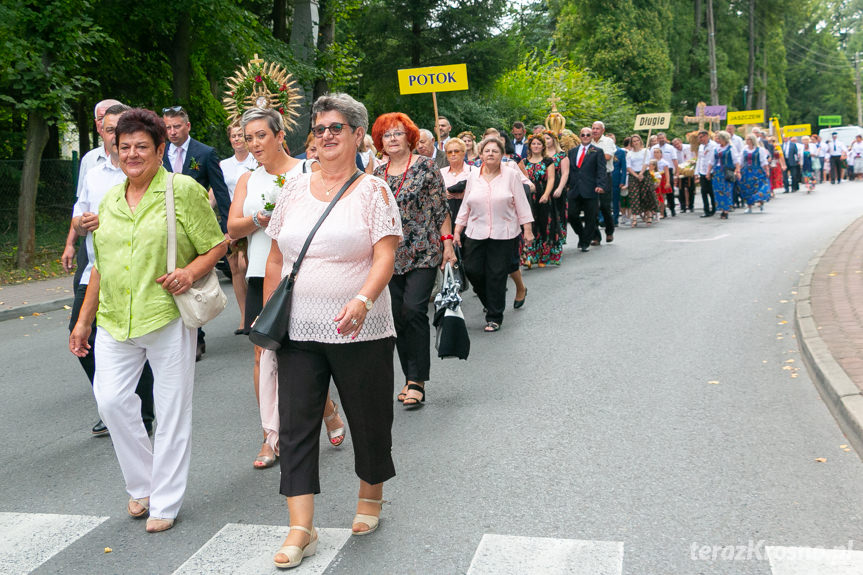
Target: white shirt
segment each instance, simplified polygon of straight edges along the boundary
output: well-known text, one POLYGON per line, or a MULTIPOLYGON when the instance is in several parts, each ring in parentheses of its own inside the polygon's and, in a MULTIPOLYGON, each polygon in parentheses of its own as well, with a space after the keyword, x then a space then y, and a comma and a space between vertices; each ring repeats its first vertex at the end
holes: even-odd
POLYGON ((627 169, 637 173, 641 171, 648 157, 648 150, 643 148, 637 152, 632 150, 628 151, 626 157, 627 169))
POLYGON ((794 145, 796 148, 796 155, 798 163, 802 166, 803 162, 803 148, 802 144, 790 141, 785 141, 782 146, 782 151, 785 158, 788 158, 790 149, 789 145, 794 145))
POLYGON ((706 175, 711 172, 715 154, 719 146, 715 141, 709 140, 707 144, 700 144, 699 146, 696 167, 696 175, 706 175))
MULTIPOLYGON (((759 153, 759 157, 758 162, 762 168, 768 166, 770 161, 770 154, 763 146, 759 146, 754 150, 759 153)), ((745 156, 743 155, 750 152, 748 147, 743 150, 741 154, 741 159, 745 156)))
POLYGON ((82 158, 80 163, 76 196, 79 198, 82 192, 87 173, 93 168, 107 161, 108 156, 102 144, 86 153, 82 158))
POLYGON ((858 142, 855 140, 852 144, 850 149, 851 153, 851 157, 856 159, 857 158, 863 156, 863 142, 858 142))
POLYGON ((666 161, 671 169, 674 169, 674 162, 677 158, 677 150, 674 146, 669 143, 662 145, 656 144, 650 148, 651 156, 651 160, 653 157, 653 150, 658 149, 662 152, 662 159, 666 161))
MULTIPOLYGON (((177 156, 177 151, 178 147, 171 143, 168 148, 168 159, 171 166, 173 167, 177 156)), ((191 138, 187 137, 186 141, 179 147, 183 149, 183 160, 184 164, 188 156, 188 149, 191 138)))
POLYGON ((735 133, 731 137, 731 144, 735 149, 737 151, 738 155, 741 154, 745 146, 744 140, 740 136, 735 133))
POLYGON ((242 162, 238 161, 236 155, 232 156, 221 161, 219 166, 222 170, 225 182, 228 188, 230 199, 233 200, 236 185, 240 177, 247 171, 254 171, 258 166, 257 162, 250 152, 242 162))
POLYGON ((679 166, 685 163, 691 159, 694 155, 689 145, 683 145, 679 150, 675 148, 677 157, 678 164, 679 166))
POLYGON ((838 138, 835 140, 831 139, 827 144, 827 149, 830 156, 840 156, 843 154, 847 153, 847 149, 845 145, 838 138))
POLYGON ((526 143, 524 138, 518 142, 513 139, 514 150, 515 148, 515 153, 521 157, 524 157, 526 143))
POLYGON ((612 172, 614 167, 613 164, 614 155, 617 148, 616 144, 609 137, 602 135, 599 140, 592 140, 591 143, 601 149, 605 155, 610 155, 611 159, 606 160, 606 169, 608 173, 612 172))
MULTIPOLYGON (((105 160, 99 165, 89 170, 85 179, 82 191, 73 207, 73 218, 81 216, 86 212, 98 214, 100 204, 105 195, 112 187, 125 181, 126 177, 120 167, 116 167, 109 161, 105 160)), ((80 283, 84 285, 88 285, 95 256, 92 232, 88 232, 85 237, 85 243, 88 255, 88 261, 87 266, 82 273, 80 283)))

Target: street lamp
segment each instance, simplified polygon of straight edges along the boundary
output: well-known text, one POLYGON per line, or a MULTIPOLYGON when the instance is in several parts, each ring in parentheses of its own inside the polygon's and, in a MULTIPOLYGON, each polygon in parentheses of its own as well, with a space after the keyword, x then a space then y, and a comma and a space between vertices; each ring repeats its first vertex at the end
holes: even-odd
POLYGON ((748 83, 742 87, 743 93, 743 108, 744 110, 748 109, 747 104, 747 96, 749 89, 748 83))

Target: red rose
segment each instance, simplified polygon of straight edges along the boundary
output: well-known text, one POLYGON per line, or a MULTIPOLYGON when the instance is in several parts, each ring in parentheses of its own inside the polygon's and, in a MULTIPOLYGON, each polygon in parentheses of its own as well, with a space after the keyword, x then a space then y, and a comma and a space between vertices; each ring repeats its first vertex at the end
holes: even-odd
POLYGON ((279 113, 282 114, 284 114, 284 108, 282 107, 279 108, 279 113))
POLYGON ((286 84, 282 84, 279 90, 280 91, 286 91, 287 87, 286 84))
POLYGON ((260 75, 259 75, 255 77, 255 82, 260 83, 262 82, 262 79, 260 75))
POLYGON ((235 96, 235 92, 231 91, 233 92, 230 92, 230 94, 232 97, 235 96))

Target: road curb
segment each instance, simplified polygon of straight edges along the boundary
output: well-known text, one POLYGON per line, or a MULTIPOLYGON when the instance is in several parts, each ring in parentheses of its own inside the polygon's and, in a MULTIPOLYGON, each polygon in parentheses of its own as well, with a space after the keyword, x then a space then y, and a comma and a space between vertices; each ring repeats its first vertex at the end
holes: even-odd
POLYGON ((75 300, 73 296, 66 297, 53 300, 20 306, 10 309, 0 310, 0 321, 4 321, 14 319, 21 317, 31 316, 35 313, 44 313, 61 309, 65 306, 71 306, 75 300))
POLYGON ((833 238, 827 248, 823 249, 811 259, 798 284, 795 311, 795 331, 802 350, 803 359, 823 400, 859 456, 863 459, 863 394, 832 355, 825 341, 821 337, 812 314, 811 301, 811 287, 813 275, 821 258, 833 242, 853 224, 856 220, 833 238))

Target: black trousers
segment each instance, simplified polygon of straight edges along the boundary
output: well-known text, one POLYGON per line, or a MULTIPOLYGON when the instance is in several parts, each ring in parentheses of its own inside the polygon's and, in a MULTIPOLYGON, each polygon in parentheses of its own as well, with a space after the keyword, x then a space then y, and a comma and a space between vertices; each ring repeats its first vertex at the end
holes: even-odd
POLYGON ((485 318, 487 322, 502 323, 505 306, 507 277, 512 270, 512 262, 517 249, 518 237, 506 240, 485 239, 479 240, 467 238, 464 248, 464 263, 467 276, 483 306, 487 310, 485 318))
POLYGON ((429 379, 430 365, 430 326, 428 312, 429 302, 437 275, 437 268, 419 268, 400 275, 393 275, 389 283, 389 289, 392 305, 392 311, 397 335, 396 347, 403 372, 407 380, 418 382, 425 382, 429 379))
MULTIPOLYGON (((152 423, 154 419, 153 374, 150 364, 146 361, 135 391, 141 401, 141 412, 142 420, 146 423, 152 423)), ((88 378, 92 388, 95 371, 95 349, 96 323, 94 319, 88 343, 91 347, 90 352, 84 357, 79 357, 78 359, 88 378)), ((70 333, 77 322, 87 289, 87 284, 79 284, 76 289, 69 326, 70 333)))
POLYGON ((597 214, 599 207, 599 202, 597 198, 586 198, 582 196, 570 196, 568 199, 569 203, 568 220, 572 228, 579 238, 578 248, 588 247, 592 239, 595 239, 599 233, 597 227, 597 214), (584 224, 581 223, 580 214, 584 212, 584 224))
POLYGON ((831 184, 841 182, 841 174, 842 172, 841 161, 842 163, 841 156, 830 156, 830 178, 831 184))
POLYGON ((783 184, 786 192, 790 190, 795 192, 799 190, 799 183, 801 179, 801 169, 799 165, 795 165, 793 166, 788 166, 786 170, 783 173, 783 184))
POLYGON ((699 175, 699 179, 704 212, 705 215, 710 215, 714 213, 716 208, 715 204, 715 200, 713 196, 712 181, 704 175, 699 175))
POLYGON ((375 340, 337 344, 302 341, 289 341, 277 351, 278 375, 280 466, 281 470, 280 493, 287 497, 320 493, 319 470, 319 439, 330 378, 335 382, 350 431, 355 460, 355 472, 360 479, 374 485, 392 478, 396 474, 392 457, 393 390, 394 386, 393 355, 393 337, 375 340))
MULTIPOLYGON (((608 172, 606 182, 605 193, 598 195, 598 212, 602 215, 606 236, 613 236, 614 230, 613 203, 613 196, 611 186, 611 172, 608 172)), ((599 229, 598 214, 596 215, 597 220, 595 230, 591 238, 601 242, 601 234, 599 229)))
POLYGON ((679 195, 681 211, 685 211, 687 209, 691 212, 694 208, 695 184, 695 178, 691 176, 680 177, 679 195))

